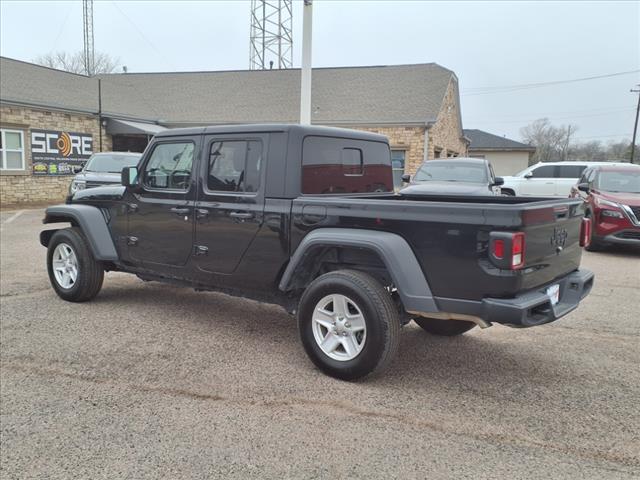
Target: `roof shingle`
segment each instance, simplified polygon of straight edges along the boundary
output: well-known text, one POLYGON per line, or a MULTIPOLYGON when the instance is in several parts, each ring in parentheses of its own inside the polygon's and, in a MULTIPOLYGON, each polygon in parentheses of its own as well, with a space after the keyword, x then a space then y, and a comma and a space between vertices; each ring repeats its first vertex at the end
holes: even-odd
MULTIPOLYGON (((109 74, 98 77, 102 80, 102 111, 107 115, 155 121, 169 125, 240 123, 294 122, 298 121, 300 69, 288 70, 109 74)), ((312 104, 312 122, 320 124, 423 124, 435 121, 450 82, 455 77, 453 72, 434 63, 410 65, 328 68, 313 69, 312 104)), ((97 79, 65 72, 7 58, 0 57, 0 100, 12 102, 75 110, 98 112, 97 79)))

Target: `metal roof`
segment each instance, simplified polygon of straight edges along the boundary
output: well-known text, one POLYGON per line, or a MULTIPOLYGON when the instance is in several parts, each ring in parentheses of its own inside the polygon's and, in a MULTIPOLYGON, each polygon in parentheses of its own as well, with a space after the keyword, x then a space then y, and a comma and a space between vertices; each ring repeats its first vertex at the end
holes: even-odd
MULTIPOLYGON (((153 121, 169 126, 184 126, 202 124, 256 123, 286 123, 298 121, 300 69, 252 71, 218 71, 206 72, 109 74, 90 78, 0 56, 0 100, 4 102, 81 111, 98 112, 98 77, 102 80, 102 110, 105 115, 135 120, 153 121)), ((313 70, 312 119, 313 123, 349 125, 420 124, 435 122, 450 82, 457 80, 453 72, 434 63, 426 64, 359 67, 319 68, 313 70)))
POLYGON ((477 129, 464 129, 464 135, 470 140, 469 151, 471 152, 479 150, 521 151, 535 151, 536 147, 502 137, 477 129))

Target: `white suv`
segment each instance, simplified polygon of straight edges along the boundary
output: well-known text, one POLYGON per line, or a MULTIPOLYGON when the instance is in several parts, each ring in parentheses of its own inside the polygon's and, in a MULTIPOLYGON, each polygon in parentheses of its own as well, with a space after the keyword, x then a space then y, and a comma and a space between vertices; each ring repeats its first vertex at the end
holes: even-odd
POLYGON ((520 196, 551 196, 568 197, 571 192, 571 187, 576 184, 582 173, 587 167, 599 165, 616 165, 616 163, 608 162, 567 161, 563 162, 542 162, 531 166, 513 176, 504 176, 504 183, 501 187, 502 194, 520 196))

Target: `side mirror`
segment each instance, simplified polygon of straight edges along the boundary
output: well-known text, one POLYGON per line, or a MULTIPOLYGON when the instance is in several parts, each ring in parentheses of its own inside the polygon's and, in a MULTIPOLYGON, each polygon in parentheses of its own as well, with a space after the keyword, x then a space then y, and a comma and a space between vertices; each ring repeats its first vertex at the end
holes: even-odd
POLYGON ((495 177, 493 185, 495 186, 499 186, 504 184, 504 180, 503 177, 495 177))
POLYGON ((121 184, 127 187, 138 186, 138 171, 136 166, 132 166, 122 168, 121 177, 121 184))
POLYGON ((588 194, 590 192, 590 188, 588 183, 581 183, 577 185, 577 189, 588 194))
POLYGON ((74 174, 76 174, 82 171, 83 170, 83 166, 79 165, 75 165, 71 167, 74 174))
POLYGON ((532 172, 528 172, 528 173, 524 175, 524 178, 529 179, 533 177, 533 173, 532 172))
POLYGON ((401 177, 402 182, 407 183, 409 183, 411 179, 411 176, 408 174, 403 174, 401 177))

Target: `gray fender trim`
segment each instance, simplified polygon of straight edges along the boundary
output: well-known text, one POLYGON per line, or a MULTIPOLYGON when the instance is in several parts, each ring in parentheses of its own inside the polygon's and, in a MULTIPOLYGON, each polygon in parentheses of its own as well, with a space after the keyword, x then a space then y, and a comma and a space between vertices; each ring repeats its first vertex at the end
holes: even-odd
POLYGON ((297 267, 318 247, 335 246, 344 246, 367 249, 374 252, 381 258, 390 274, 397 289, 405 309, 411 312, 438 312, 439 310, 433 298, 432 293, 422 270, 409 244, 400 236, 393 233, 369 230, 328 228, 320 228, 309 233, 301 242, 291 259, 281 279, 279 286, 280 290, 285 291, 289 290, 291 282, 297 267))
POLYGON ((47 224, 52 223, 67 222, 72 219, 81 229, 88 241, 93 254, 97 260, 110 261, 118 261, 118 255, 108 227, 105 219, 101 211, 97 207, 88 205, 59 205, 50 207, 46 209, 43 223, 47 224))

